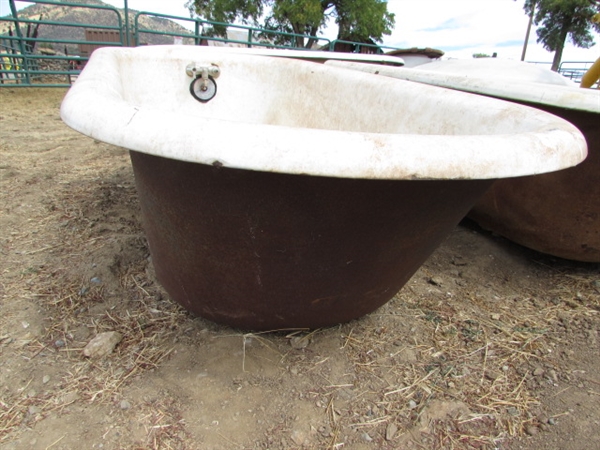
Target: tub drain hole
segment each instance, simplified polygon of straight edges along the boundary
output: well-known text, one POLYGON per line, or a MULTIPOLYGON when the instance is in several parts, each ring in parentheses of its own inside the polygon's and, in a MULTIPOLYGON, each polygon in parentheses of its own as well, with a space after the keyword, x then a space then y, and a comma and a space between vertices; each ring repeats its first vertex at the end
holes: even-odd
POLYGON ((204 80, 202 77, 198 77, 193 80, 190 85, 190 91, 193 97, 200 102, 205 103, 211 100, 216 94, 217 90, 217 86, 215 81, 213 77, 209 75, 207 79, 204 80))

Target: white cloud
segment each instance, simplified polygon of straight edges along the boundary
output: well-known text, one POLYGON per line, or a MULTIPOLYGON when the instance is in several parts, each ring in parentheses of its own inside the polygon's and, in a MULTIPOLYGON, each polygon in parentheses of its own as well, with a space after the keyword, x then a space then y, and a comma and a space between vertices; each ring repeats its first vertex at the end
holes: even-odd
MULTIPOLYGON (((520 59, 528 20, 523 10, 523 0, 388 0, 388 10, 396 14, 396 26, 392 34, 384 38, 383 45, 398 47, 432 47, 445 51, 447 56, 452 57, 470 58, 473 53, 497 53, 500 58, 520 59)), ((189 12, 184 6, 186 0, 127 0, 130 8, 189 18, 189 12)), ((564 61, 593 61, 600 56, 600 43, 588 50, 577 48, 568 43, 562 56, 564 61)), ((537 42, 534 28, 529 41, 526 59, 532 61, 552 61, 553 53, 547 51, 537 42)), ((0 0, 1 14, 9 14, 8 0, 0 0)), ((124 0, 104 0, 110 4, 121 8, 124 4, 124 0)), ((24 7, 32 4, 20 0, 17 5, 24 7)), ((327 36, 335 36, 335 30, 328 30, 327 36)), ((595 41, 600 42, 600 36, 595 34, 595 41)))
MULTIPOLYGON (((490 54, 497 52, 500 58, 520 59, 528 23, 528 19, 523 9, 523 0, 457 0, 453 1, 443 0, 388 0, 388 10, 396 14, 396 26, 391 36, 385 38, 385 44, 393 46, 420 47, 428 46, 444 50, 447 56, 454 57, 469 58, 474 53, 485 53, 490 54)), ((562 56, 564 60, 594 61, 600 55, 600 48, 598 44, 590 49, 579 49, 568 43, 562 56)), ((526 55, 526 60, 551 61, 554 54, 545 50, 541 45, 536 43, 535 26, 531 32, 526 55)), ((599 42, 600 38, 596 33, 595 40, 599 42)))

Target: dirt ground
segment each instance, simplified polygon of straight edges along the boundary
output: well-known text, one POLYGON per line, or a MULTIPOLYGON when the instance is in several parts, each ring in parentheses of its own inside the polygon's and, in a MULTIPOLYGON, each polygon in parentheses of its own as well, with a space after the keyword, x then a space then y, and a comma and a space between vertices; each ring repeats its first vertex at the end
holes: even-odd
POLYGON ((0 447, 4 449, 468 449, 547 449, 578 450, 600 448, 600 265, 559 260, 530 251, 463 221, 393 300, 365 318, 331 328, 297 332, 245 333, 193 317, 171 302, 155 279, 140 219, 132 171, 126 150, 92 140, 68 129, 58 117, 64 89, 0 89, 0 447), (112 353, 102 357, 85 357, 83 349, 98 333, 117 331, 122 338, 112 353))

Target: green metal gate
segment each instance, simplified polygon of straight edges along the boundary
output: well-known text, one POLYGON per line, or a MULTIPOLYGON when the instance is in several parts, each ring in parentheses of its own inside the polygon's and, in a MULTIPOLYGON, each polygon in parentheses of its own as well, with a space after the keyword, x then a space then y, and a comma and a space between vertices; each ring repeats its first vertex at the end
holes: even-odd
POLYGON ((126 45, 123 22, 119 11, 115 7, 47 0, 32 1, 31 3, 68 8, 82 8, 105 11, 114 16, 114 25, 104 25, 43 20, 43 12, 37 20, 19 16, 14 0, 9 0, 11 15, 0 18, 1 31, 0 36, 0 87, 68 87, 80 71, 87 58, 68 50, 69 47, 85 45, 105 46, 110 45, 126 45), (46 39, 38 37, 38 31, 41 26, 59 28, 78 28, 83 30, 100 31, 115 33, 119 38, 110 42, 106 40, 70 39, 46 39), (55 46, 62 46, 62 49, 56 50, 55 46))
POLYGON ((384 49, 395 48, 347 41, 332 41, 325 38, 289 33, 284 33, 247 26, 207 21, 202 19, 167 15, 144 11, 134 13, 129 10, 127 0, 123 0, 123 8, 62 0, 31 0, 26 2, 40 8, 39 18, 26 17, 16 6, 17 0, 9 0, 11 15, 0 18, 0 87, 69 87, 81 70, 94 49, 105 46, 130 46, 147 45, 152 36, 158 35, 172 43, 179 43, 191 45, 226 44, 251 47, 288 48, 306 48, 296 45, 297 39, 309 42, 323 51, 337 50, 372 53, 383 53, 384 49), (103 14, 107 24, 87 23, 64 20, 47 20, 43 10, 47 7, 64 8, 63 15, 80 10, 90 10, 103 14), (172 32, 162 31, 143 26, 144 18, 167 19, 187 23, 190 30, 172 32), (62 34, 70 37, 40 37, 39 29, 44 31, 43 35, 62 34), (227 30, 235 37, 225 37, 222 30, 227 30), (79 37, 73 38, 73 33, 79 37))

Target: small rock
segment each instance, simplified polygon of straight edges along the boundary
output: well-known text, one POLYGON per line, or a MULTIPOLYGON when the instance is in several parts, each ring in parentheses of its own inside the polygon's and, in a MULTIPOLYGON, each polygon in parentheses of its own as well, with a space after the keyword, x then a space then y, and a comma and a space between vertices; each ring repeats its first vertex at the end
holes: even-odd
POLYGON ((109 332, 100 333, 93 338, 86 346, 83 351, 84 356, 92 358, 100 358, 109 354, 113 351, 117 344, 122 340, 122 335, 118 332, 113 331, 109 332))
POLYGON ((37 406, 33 405, 28 407, 28 411, 30 415, 35 415, 39 413, 40 412, 40 408, 37 406))
POLYGON ((79 399, 79 395, 76 391, 72 391, 62 396, 61 401, 64 405, 72 403, 78 400, 79 399))
POLYGON ((66 344, 64 340, 61 339, 57 339, 54 343, 54 344, 56 348, 61 348, 65 347, 66 344))
POLYGON ((500 320, 501 317, 500 314, 495 313, 491 315, 491 318, 494 320, 500 320))
POLYGON ((319 432, 322 436, 327 437, 329 437, 332 433, 333 431, 329 425, 325 425, 319 428, 319 432))
POLYGON ((544 368, 538 367, 533 371, 533 375, 537 377, 542 376, 545 372, 544 368))
POLYGON ((339 390, 338 390, 335 395, 336 400, 344 401, 348 401, 354 398, 354 394, 353 391, 347 388, 343 388, 339 390))
POLYGON ((532 436, 536 435, 539 431, 539 428, 535 426, 531 425, 527 425, 529 426, 526 426, 525 431, 528 435, 532 436))
POLYGON ((389 423, 387 427, 386 428, 385 439, 388 441, 392 440, 397 432, 398 431, 398 427, 393 423, 389 423))
POLYGON ((414 400, 410 400, 409 403, 409 409, 412 409, 410 410, 417 408, 417 404, 414 400))
POLYGON ((434 277, 429 278, 428 282, 433 285, 441 287, 443 283, 442 279, 439 277, 434 276, 434 277))
POLYGON ((364 441, 368 442, 372 442, 373 440, 373 439, 369 434, 365 432, 361 436, 364 441))
POLYGON ((130 409, 131 405, 129 401, 125 400, 122 400, 120 403, 120 407, 122 410, 126 410, 130 409))
POLYGON ((499 372, 493 370, 489 370, 485 372, 485 377, 491 381, 494 381, 502 376, 499 372))
POLYGON ((589 344, 595 346, 597 342, 596 331, 594 330, 586 330, 586 334, 588 341, 589 344))
POLYGON ((548 424, 551 425, 555 425, 556 423, 556 422, 555 418, 551 417, 548 420, 548 424))
POLYGON ((290 340, 290 345, 295 349, 303 349, 307 347, 309 343, 309 339, 308 336, 293 336, 290 340))
POLYGON ((294 430, 291 434, 291 438, 294 443, 299 446, 301 446, 305 443, 306 439, 305 435, 302 431, 298 430, 294 430))
POLYGON ((102 281, 101 280, 99 277, 93 277, 90 279, 90 283, 95 284, 101 284, 102 281))
POLYGON ((517 408, 512 406, 507 408, 507 413, 512 416, 518 416, 519 414, 519 412, 517 408))
POLYGON ((42 383, 45 384, 46 384, 50 381, 50 377, 48 375, 44 375, 42 379, 42 383))

